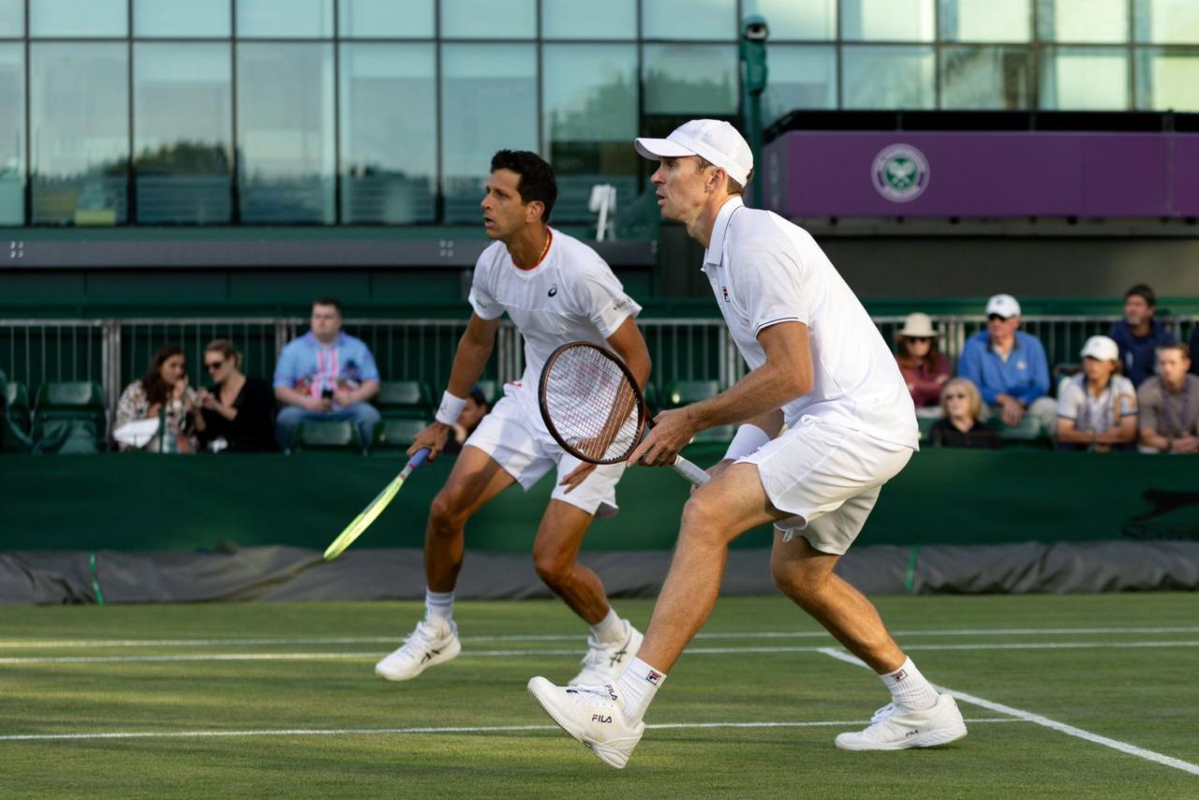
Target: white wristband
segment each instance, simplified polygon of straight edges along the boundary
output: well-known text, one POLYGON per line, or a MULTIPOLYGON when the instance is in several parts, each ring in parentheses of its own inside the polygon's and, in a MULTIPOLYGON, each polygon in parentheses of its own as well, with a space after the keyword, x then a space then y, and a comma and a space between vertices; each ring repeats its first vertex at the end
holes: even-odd
POLYGON ((765 431, 755 425, 749 424, 742 424, 737 431, 725 454, 725 459, 734 461, 757 451, 771 440, 765 431))
POLYGON ((466 399, 457 397, 446 391, 443 396, 440 406, 435 416, 436 421, 446 425, 454 425, 457 421, 463 410, 466 403, 466 399))

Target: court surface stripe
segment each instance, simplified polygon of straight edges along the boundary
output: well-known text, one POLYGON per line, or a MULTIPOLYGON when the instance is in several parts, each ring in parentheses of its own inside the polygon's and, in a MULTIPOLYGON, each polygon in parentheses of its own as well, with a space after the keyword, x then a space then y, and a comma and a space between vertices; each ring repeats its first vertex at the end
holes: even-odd
MULTIPOLYGON (((204 653, 149 655, 0 657, 0 665, 137 663, 252 661, 307 661, 380 658, 385 652, 364 652, 237 653, 212 654, 204 653)), ((1116 646, 1124 648, 1164 648, 1199 647, 1199 641, 1181 641, 1036 643, 956 644, 906 644, 905 649, 914 651, 933 650, 967 651, 1092 649, 1116 646)), ((691 647, 685 652, 689 655, 728 655, 747 654, 826 653, 830 648, 793 646, 751 647, 691 647)), ((464 651, 458 658, 484 658, 579 655, 580 649, 529 649, 464 651)))
MULTIPOLYGON (((167 639, 40 639, 36 640, 0 639, 0 648, 99 647, 154 647, 307 645, 318 644, 366 644, 399 642, 400 635, 369 637, 289 638, 167 639)), ((958 629, 895 631, 892 635, 900 637, 1051 635, 1154 634, 1199 633, 1199 626, 1186 627, 1149 627, 958 629)), ((754 639, 829 638, 825 631, 768 631, 764 632, 701 632, 696 639, 754 639)), ((581 641, 584 637, 581 633, 570 634, 470 636, 461 637, 463 642, 581 641)))
MULTIPOLYGON (((1024 710, 991 701, 939 685, 939 690, 959 700, 1047 728, 1153 762, 1174 768, 1195 775, 1199 775, 1199 765, 1168 756, 1118 740, 1103 736, 1024 710)), ((869 670, 869 666, 849 653, 835 648, 822 648, 821 652, 830 657, 869 670)))
MULTIPOLYGON (((519 726, 435 727, 388 728, 380 729, 299 729, 176 731, 160 732, 112 732, 53 734, 24 734, 0 735, 0 742, 55 741, 67 741, 109 739, 204 738, 243 737, 369 735, 466 734, 560 731, 557 725, 523 725, 519 726)), ((646 725, 647 729, 671 730, 676 729, 852 727, 867 724, 864 720, 849 721, 749 722, 674 723, 646 725)), ((969 719, 968 723, 1018 723, 1022 720, 1004 717, 969 719)))

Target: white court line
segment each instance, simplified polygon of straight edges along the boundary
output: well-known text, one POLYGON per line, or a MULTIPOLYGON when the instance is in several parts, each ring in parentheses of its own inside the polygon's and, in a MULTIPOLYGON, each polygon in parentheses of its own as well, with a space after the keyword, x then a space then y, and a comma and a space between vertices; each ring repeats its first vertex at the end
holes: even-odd
MULTIPOLYGON (((63 664, 254 661, 307 661, 380 658, 385 652, 363 652, 240 653, 218 654, 179 654, 123 656, 60 656, 0 657, 0 665, 63 664)), ((1017 650, 1101 649, 1116 646, 1124 648, 1164 648, 1199 647, 1199 640, 1191 641, 1176 641, 1040 643, 950 644, 905 644, 905 649, 913 651, 936 650, 970 651, 1017 650)), ((790 653, 827 653, 831 648, 794 646, 751 647, 691 647, 686 650, 687 655, 785 654, 790 653)), ((485 658, 545 656, 577 656, 580 649, 557 649, 464 650, 459 658, 485 658)))
MULTIPOLYGON (((392 636, 313 638, 239 638, 217 639, 48 639, 35 640, 0 639, 0 648, 39 648, 134 647, 253 646, 335 644, 366 644, 398 642, 402 637, 398 634, 392 636)), ((1199 626, 1184 627, 1131 627, 963 629, 895 631, 892 635, 898 637, 1052 635, 1153 634, 1199 633, 1199 626)), ((768 631, 764 632, 700 632, 696 639, 754 639, 829 638, 825 631, 768 631)), ((462 637, 462 642, 543 642, 583 640, 582 633, 569 634, 487 635, 462 637)))
MULTIPOLYGON (((1035 724, 1157 763, 1199 776, 1199 765, 1194 764, 1139 747, 1122 741, 1103 736, 1027 711, 991 701, 979 697, 942 686, 936 686, 939 690, 959 700, 1035 724)), ((822 648, 821 652, 835 659, 867 669, 871 668, 862 661, 849 653, 833 648, 822 648)))
MULTIPOLYGON (((519 726, 433 727, 366 729, 293 729, 179 731, 159 732, 112 732, 57 734, 28 734, 0 735, 0 742, 53 741, 66 741, 108 739, 208 738, 243 737, 372 735, 461 734, 560 731, 557 725, 525 725, 519 726)), ((861 726, 866 721, 854 720, 850 721, 755 722, 676 723, 646 725, 647 729, 777 728, 836 727, 861 726)), ((1005 717, 969 719, 969 723, 1017 723, 1021 720, 1005 717)))

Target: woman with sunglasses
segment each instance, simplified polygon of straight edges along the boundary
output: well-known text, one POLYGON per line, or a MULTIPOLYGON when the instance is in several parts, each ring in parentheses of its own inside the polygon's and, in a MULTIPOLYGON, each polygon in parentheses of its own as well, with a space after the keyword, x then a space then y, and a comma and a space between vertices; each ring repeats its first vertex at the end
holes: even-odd
POLYGON ((998 432, 982 422, 983 405, 981 396, 977 388, 970 380, 963 378, 953 378, 946 383, 941 393, 941 406, 944 416, 934 424, 930 432, 930 438, 934 446, 945 447, 997 449, 1001 446, 998 432))
POLYGON ((203 353, 203 364, 213 383, 210 387, 200 390, 198 398, 205 424, 202 436, 203 445, 213 452, 267 452, 277 450, 274 435, 274 420, 275 400, 273 390, 264 380, 247 376, 240 371, 241 355, 229 340, 220 339, 209 342, 203 353))
POLYGON ((948 359, 939 353, 938 335, 928 314, 917 312, 907 315, 903 328, 896 333, 899 351, 895 357, 911 394, 919 416, 937 416, 942 387, 951 376, 951 366, 948 359))

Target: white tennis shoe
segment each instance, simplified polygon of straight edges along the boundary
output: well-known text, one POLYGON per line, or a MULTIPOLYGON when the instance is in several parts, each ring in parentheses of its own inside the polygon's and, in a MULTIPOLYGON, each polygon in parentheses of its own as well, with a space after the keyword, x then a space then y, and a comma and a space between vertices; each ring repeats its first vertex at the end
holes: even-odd
POLYGON ((600 643, 592 636, 588 636, 588 649, 582 660, 582 670, 568 682, 572 686, 601 686, 605 684, 615 684, 627 666, 636 655, 642 643, 643 635, 627 620, 623 622, 626 628, 625 636, 619 641, 612 643, 600 643))
POLYGON ((595 687, 572 686, 559 687, 542 677, 533 677, 528 684, 529 692, 560 727, 607 764, 617 769, 623 769, 645 730, 644 722, 628 725, 623 714, 623 703, 610 685, 595 687))
POLYGON ((967 730, 954 698, 941 693, 935 705, 927 710, 911 711, 889 704, 876 712, 867 728, 860 732, 839 734, 834 741, 839 749, 862 751, 867 750, 892 750, 938 746, 960 739, 967 735, 967 730))
POLYGON ((391 681, 409 680, 416 677, 429 667, 450 661, 460 653, 461 647, 456 627, 452 621, 446 626, 435 627, 422 620, 400 647, 380 661, 375 668, 376 675, 391 681))

